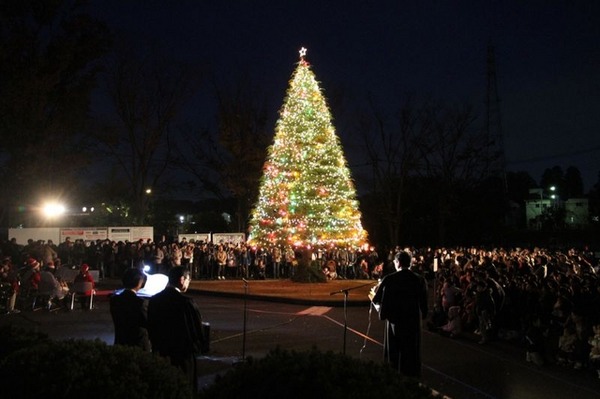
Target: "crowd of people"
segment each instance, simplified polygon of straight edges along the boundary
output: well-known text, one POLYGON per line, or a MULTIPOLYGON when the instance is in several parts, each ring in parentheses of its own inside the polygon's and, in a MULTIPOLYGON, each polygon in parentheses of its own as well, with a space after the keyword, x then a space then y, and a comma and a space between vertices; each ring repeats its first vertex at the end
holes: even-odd
MULTIPOLYGON (((96 272, 99 278, 121 278, 126 270, 131 268, 148 269, 148 273, 161 273, 166 275, 171 268, 181 266, 190 272, 192 279, 221 280, 235 278, 258 279, 275 279, 290 278, 295 274, 301 254, 291 247, 255 248, 244 243, 188 241, 184 238, 180 241, 152 240, 124 241, 101 240, 87 241, 67 237, 59 245, 50 240, 37 240, 29 239, 26 245, 18 245, 14 238, 1 244, 2 270, 0 277, 0 293, 9 298, 6 308, 9 312, 16 312, 15 300, 19 292, 26 293, 31 288, 39 292, 37 279, 41 276, 55 287, 56 292, 49 297, 49 306, 62 300, 67 295, 69 287, 57 270, 86 268, 96 272)), ((328 279, 347 278, 376 278, 381 271, 381 264, 374 249, 357 251, 343 248, 315 251, 314 257, 328 279)), ((43 292, 51 291, 44 282, 43 292)))
POLYGON ((6 313, 21 313, 17 305, 17 298, 22 298, 21 307, 31 307, 34 311, 36 307, 52 310, 69 307, 76 300, 71 296, 75 295, 83 308, 89 308, 95 285, 95 281, 87 264, 82 264, 75 269, 68 268, 69 273, 65 274, 65 268, 57 268, 53 262, 42 263, 33 257, 28 257, 21 267, 17 267, 10 256, 4 256, 1 261, 0 272, 0 307, 6 313), (89 283, 89 288, 84 291, 71 291, 70 282, 76 288, 78 283, 89 283), (72 300, 69 305, 68 299, 72 300))
MULTIPOLYGON (((300 254, 291 247, 255 248, 244 243, 222 242, 218 243, 182 240, 173 242, 164 240, 156 242, 151 240, 125 241, 98 240, 94 241, 72 240, 68 236, 64 242, 57 245, 51 241, 35 240, 29 239, 26 246, 19 246, 14 239, 4 243, 0 249, 3 256, 10 259, 14 265, 22 266, 29 258, 37 259, 43 266, 53 263, 55 267, 88 264, 92 270, 99 270, 99 277, 121 277, 124 271, 131 267, 149 266, 151 273, 161 273, 166 274, 171 267, 182 266, 190 271, 193 279, 223 279, 232 278, 275 279, 292 277, 297 266, 300 254)), ((315 259, 330 278, 375 278, 382 268, 374 247, 366 250, 341 249, 317 250, 314 255, 315 259)))
MULTIPOLYGON (((539 365, 549 362, 577 369, 588 368, 600 369, 600 287, 598 254, 588 250, 571 249, 563 251, 538 248, 489 249, 479 248, 404 248, 412 254, 412 270, 426 278, 432 291, 433 302, 427 324, 430 329, 451 337, 474 335, 482 345, 494 339, 513 340, 525 344, 527 360, 539 365)), ((84 264, 104 277, 120 278, 127 269, 148 266, 151 273, 167 273, 171 268, 181 266, 190 273, 191 278, 218 280, 234 278, 269 279, 291 278, 294 274, 301 254, 290 247, 256 248, 243 243, 181 242, 154 241, 118 242, 103 240, 87 242, 67 239, 58 245, 49 241, 30 241, 24 246, 17 245, 14 239, 1 246, 2 263, 0 283, 8 292, 7 309, 14 310, 16 293, 31 270, 39 269, 50 272, 61 265, 77 268, 84 264)), ((366 250, 333 249, 315 251, 312 256, 328 279, 379 279, 394 271, 393 258, 401 249, 397 246, 382 256, 373 248, 366 250)), ((64 297, 66 288, 63 284, 62 292, 57 292, 56 298, 64 297)))
POLYGON ((504 249, 455 248, 451 249, 413 249, 414 259, 413 269, 427 276, 434 288, 433 310, 428 324, 430 329, 451 337, 470 334, 477 337, 479 343, 484 344, 494 339, 511 340, 523 344, 526 360, 540 366, 551 363, 577 369, 595 369, 600 379, 600 284, 598 255, 590 251, 571 249, 562 251, 539 248, 529 249, 520 248, 504 249))

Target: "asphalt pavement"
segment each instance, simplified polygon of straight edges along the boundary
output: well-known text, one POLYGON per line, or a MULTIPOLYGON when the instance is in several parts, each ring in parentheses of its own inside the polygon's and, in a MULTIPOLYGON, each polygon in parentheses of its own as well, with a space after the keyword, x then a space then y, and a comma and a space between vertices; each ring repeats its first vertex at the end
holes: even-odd
MULTIPOLYGON (((367 295, 376 282, 367 280, 338 280, 326 283, 296 284, 287 280, 273 281, 216 280, 212 281, 193 281, 189 292, 196 300, 206 321, 211 322, 211 349, 208 355, 199 358, 200 382, 202 387, 213 382, 216 374, 225 372, 247 357, 261 357, 276 345, 287 349, 302 350, 316 346, 320 349, 341 352, 367 360, 382 361, 383 327, 369 303, 367 295), (244 322, 244 312, 248 316, 247 327, 244 322)), ((423 383, 436 391, 453 398, 519 398, 600 398, 600 382, 590 370, 573 370, 550 365, 539 368, 525 361, 523 346, 518 342, 495 341, 485 345, 478 345, 476 336, 467 335, 460 339, 450 339, 428 331, 423 332, 423 383)), ((101 280, 98 285, 99 296, 92 311, 59 309, 55 311, 40 310, 0 316, 0 324, 18 325, 46 333, 53 339, 79 338, 88 339, 100 339, 110 344, 113 340, 113 328, 108 307, 108 294, 121 287, 117 280, 101 280)))

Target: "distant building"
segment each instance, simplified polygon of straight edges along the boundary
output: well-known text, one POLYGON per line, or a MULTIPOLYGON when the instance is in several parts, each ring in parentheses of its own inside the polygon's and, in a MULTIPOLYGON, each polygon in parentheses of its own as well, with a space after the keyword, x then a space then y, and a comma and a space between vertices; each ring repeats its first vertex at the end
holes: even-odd
POLYGON ((537 198, 539 199, 532 199, 526 200, 526 209, 525 207, 527 224, 528 228, 535 230, 540 230, 542 226, 541 221, 543 213, 548 209, 553 206, 555 200, 549 199, 537 198))
POLYGON ((525 201, 525 206, 527 225, 528 228, 534 230, 540 230, 542 226, 543 215, 550 212, 554 208, 564 210, 564 225, 573 229, 585 228, 589 223, 589 210, 588 199, 584 198, 573 198, 562 201, 557 197, 553 195, 550 197, 545 197, 543 189, 529 189, 530 198, 525 201))
POLYGON ((588 225, 589 221, 589 203, 587 198, 572 198, 574 199, 569 199, 564 202, 565 212, 565 222, 568 227, 576 229, 584 227, 588 225))

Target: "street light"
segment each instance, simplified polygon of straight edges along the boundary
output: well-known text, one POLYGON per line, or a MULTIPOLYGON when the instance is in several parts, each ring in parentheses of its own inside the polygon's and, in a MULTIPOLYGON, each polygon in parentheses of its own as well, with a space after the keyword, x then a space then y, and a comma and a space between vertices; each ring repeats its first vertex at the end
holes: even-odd
POLYGON ((47 203, 43 205, 42 210, 43 214, 48 218, 51 219, 56 218, 60 216, 65 213, 65 206, 61 204, 52 202, 53 203, 47 203))
POLYGON ((558 206, 558 202, 559 198, 557 192, 556 194, 557 188, 557 187, 553 185, 554 186, 550 186, 549 189, 551 193, 550 197, 552 201, 552 206, 555 208, 559 207, 558 206))

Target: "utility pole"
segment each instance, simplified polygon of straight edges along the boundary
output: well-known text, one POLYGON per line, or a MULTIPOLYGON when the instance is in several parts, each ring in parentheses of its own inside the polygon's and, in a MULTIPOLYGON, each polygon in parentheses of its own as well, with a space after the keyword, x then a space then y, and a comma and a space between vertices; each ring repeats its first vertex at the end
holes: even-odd
POLYGON ((498 91, 496 67, 495 54, 495 49, 491 41, 487 47, 487 85, 485 106, 486 104, 485 131, 489 145, 486 175, 492 178, 497 177, 501 186, 498 191, 502 198, 504 224, 508 225, 512 223, 512 216, 510 212, 508 193, 508 186, 506 174, 506 163, 500 106, 500 101, 498 91))
POLYGON ((487 49, 487 72, 486 109, 485 130, 488 139, 491 144, 490 149, 492 153, 490 154, 495 162, 488 161, 488 174, 493 175, 498 175, 502 181, 504 194, 506 195, 508 190, 506 176, 506 163, 504 147, 504 141, 502 129, 500 105, 497 82, 495 55, 495 47, 489 42, 487 49))

